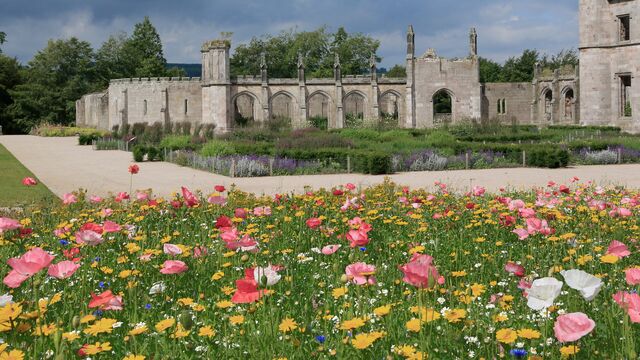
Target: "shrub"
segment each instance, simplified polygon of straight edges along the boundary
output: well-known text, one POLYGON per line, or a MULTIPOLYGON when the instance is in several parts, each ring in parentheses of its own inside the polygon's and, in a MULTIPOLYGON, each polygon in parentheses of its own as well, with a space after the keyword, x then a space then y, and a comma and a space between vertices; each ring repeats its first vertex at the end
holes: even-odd
POLYGON ((191 137, 186 135, 169 135, 162 139, 159 144, 159 147, 168 149, 173 151, 178 150, 194 150, 194 146, 191 142, 191 137))
POLYGON ((443 130, 437 130, 432 132, 426 136, 426 144, 428 147, 441 148, 449 147, 456 143, 456 138, 452 134, 447 131, 443 130))
POLYGON ((380 139, 380 133, 372 129, 345 129, 339 132, 340 136, 347 138, 356 140, 377 141, 380 139))
POLYGON ((437 171, 444 170, 447 166, 448 161, 446 157, 441 156, 437 154, 432 151, 425 151, 418 153, 414 154, 407 160, 408 170, 413 171, 437 171))
POLYGON ((220 156, 231 155, 235 153, 234 147, 232 143, 226 141, 220 140, 211 140, 204 145, 199 153, 203 156, 213 157, 220 156))
POLYGON ((92 145, 93 141, 97 140, 101 137, 99 133, 90 133, 88 134, 80 134, 78 141, 79 145, 92 145))
POLYGON ((147 150, 145 146, 141 145, 135 145, 132 152, 133 154, 133 158, 135 162, 143 162, 147 150))
POLYGON ((362 114, 346 114, 345 118, 344 127, 347 128, 360 128, 363 126, 364 120, 362 114))
POLYGON ((315 128, 323 130, 327 130, 328 128, 328 118, 326 117, 317 116, 309 118, 309 123, 315 128))
POLYGON ((569 159, 569 155, 568 151, 564 149, 545 147, 539 147, 529 150, 527 153, 527 164, 532 166, 539 167, 555 168, 564 167, 568 166, 569 159))
POLYGON ((598 165, 615 164, 618 162, 618 155, 616 151, 608 150, 602 150, 600 151, 587 151, 585 154, 585 162, 588 164, 598 165))

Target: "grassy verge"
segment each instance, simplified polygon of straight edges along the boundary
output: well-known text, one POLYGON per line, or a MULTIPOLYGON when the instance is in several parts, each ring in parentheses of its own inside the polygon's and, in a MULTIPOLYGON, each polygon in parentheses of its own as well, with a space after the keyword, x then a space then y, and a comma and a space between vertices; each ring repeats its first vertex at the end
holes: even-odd
POLYGON ((0 207, 13 206, 22 206, 36 203, 43 204, 56 198, 54 194, 43 184, 39 182, 36 186, 24 186, 21 181, 24 177, 35 177, 32 173, 17 160, 4 146, 0 145, 0 175, 0 207))

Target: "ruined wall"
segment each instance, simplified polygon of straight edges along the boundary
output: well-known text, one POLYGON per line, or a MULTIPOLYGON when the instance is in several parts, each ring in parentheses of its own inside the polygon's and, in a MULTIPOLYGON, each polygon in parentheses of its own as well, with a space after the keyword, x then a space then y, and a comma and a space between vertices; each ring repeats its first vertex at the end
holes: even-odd
POLYGON ((151 124, 158 122, 165 124, 171 122, 190 122, 195 125, 202 123, 202 90, 199 78, 184 79, 178 78, 141 78, 139 79, 118 79, 110 81, 109 91, 109 129, 116 125, 141 123, 145 122, 151 124))
POLYGON ((107 92, 98 92, 100 93, 95 93, 84 95, 80 100, 76 101, 76 125, 84 127, 92 127, 100 129, 108 130, 108 96, 107 92))
POLYGON ((531 116, 531 105, 532 83, 485 83, 483 90, 483 103, 482 107, 483 113, 482 118, 491 120, 496 119, 505 124, 512 124, 512 122, 519 124, 533 124, 531 116))
POLYGON ((580 115, 582 123, 588 125, 613 125, 622 127, 625 131, 640 132, 640 62, 640 4, 639 0, 580 0, 580 96, 580 115), (627 95, 632 107, 632 116, 624 116, 622 100, 623 85, 621 77, 630 77, 631 85, 627 95), (629 40, 624 40, 621 36, 621 23, 620 16, 630 15, 629 40))
POLYGON ((437 126, 439 121, 434 118, 434 107, 433 98, 436 93, 442 90, 446 91, 451 98, 452 104, 451 122, 456 123, 465 119, 481 119, 481 88, 479 80, 479 62, 476 56, 465 59, 457 60, 449 60, 438 57, 433 50, 429 50, 425 55, 415 59, 414 67, 415 75, 413 82, 415 86, 415 108, 416 124, 417 128, 437 126))

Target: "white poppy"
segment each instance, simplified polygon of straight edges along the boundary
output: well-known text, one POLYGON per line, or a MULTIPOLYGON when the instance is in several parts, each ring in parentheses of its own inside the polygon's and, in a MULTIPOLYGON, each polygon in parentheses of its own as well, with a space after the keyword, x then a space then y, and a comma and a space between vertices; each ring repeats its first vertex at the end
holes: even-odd
POLYGON ((153 284, 149 291, 149 295, 153 295, 157 294, 162 293, 166 290, 166 285, 162 282, 157 282, 153 284))
POLYGON ((8 294, 5 294, 0 296, 0 308, 5 306, 8 304, 13 303, 13 296, 8 294))
POLYGON ((579 291, 582 296, 588 301, 593 300, 599 292, 603 284, 599 278, 581 270, 574 269, 566 271, 560 271, 567 285, 572 288, 579 291))
POLYGON ((528 300, 527 305, 534 310, 541 310, 552 306, 555 300, 560 294, 563 284, 564 283, 552 277, 545 277, 533 281, 531 288, 527 289, 527 298, 528 300))
POLYGON ((257 283, 268 286, 272 286, 280 281, 281 277, 276 271, 270 267, 256 267, 254 270, 254 278, 257 283), (265 282, 264 277, 266 280, 266 285, 265 282))

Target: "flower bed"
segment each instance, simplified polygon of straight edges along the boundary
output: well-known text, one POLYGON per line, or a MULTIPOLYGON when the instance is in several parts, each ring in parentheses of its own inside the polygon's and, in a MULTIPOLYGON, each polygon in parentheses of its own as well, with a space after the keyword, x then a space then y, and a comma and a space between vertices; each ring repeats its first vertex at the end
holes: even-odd
MULTIPOLYGON (((359 190, 351 184, 325 191, 260 198, 218 185, 208 194, 193 193, 184 187, 174 198, 160 199, 147 192, 123 193, 105 199, 80 192, 64 196, 63 203, 18 219, 0 218, 1 250, 3 283, 0 294, 0 357, 121 359, 190 358, 359 358, 434 359, 559 358, 573 354, 588 359, 633 359, 640 353, 640 299, 637 292, 640 281, 640 192, 622 188, 602 188, 573 179, 570 183, 519 193, 488 194, 478 185, 465 195, 449 193, 445 184, 437 183, 437 191, 412 190, 390 184, 359 190)), ((130 167, 132 179, 139 169, 130 167)))

